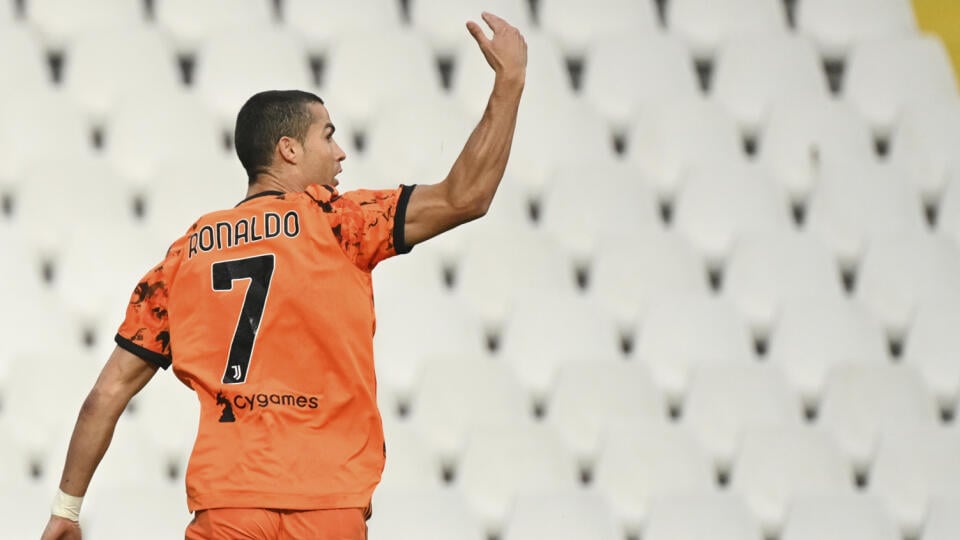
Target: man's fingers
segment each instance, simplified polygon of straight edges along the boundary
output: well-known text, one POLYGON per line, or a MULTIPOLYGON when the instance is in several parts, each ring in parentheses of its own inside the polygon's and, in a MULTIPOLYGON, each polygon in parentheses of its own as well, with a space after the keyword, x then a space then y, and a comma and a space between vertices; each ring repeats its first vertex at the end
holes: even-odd
POLYGON ((481 49, 486 49, 489 45, 489 40, 484 33, 482 29, 478 23, 471 21, 467 21, 467 29, 477 42, 481 49))
POLYGON ((491 13, 487 12, 483 12, 481 16, 494 33, 496 33, 509 25, 505 20, 491 13))

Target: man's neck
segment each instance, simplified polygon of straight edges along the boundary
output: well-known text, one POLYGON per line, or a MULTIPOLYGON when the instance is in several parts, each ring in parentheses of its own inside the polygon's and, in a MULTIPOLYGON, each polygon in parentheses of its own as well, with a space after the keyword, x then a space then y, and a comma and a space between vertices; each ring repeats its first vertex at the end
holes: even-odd
POLYGON ((249 197, 267 191, 292 192, 299 191, 299 187, 294 185, 290 182, 285 180, 270 172, 266 172, 258 175, 253 183, 249 185, 246 196, 249 197))

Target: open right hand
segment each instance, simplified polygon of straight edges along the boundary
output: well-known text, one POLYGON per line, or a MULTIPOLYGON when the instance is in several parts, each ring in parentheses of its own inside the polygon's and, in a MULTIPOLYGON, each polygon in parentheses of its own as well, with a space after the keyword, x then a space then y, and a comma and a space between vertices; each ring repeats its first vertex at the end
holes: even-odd
POLYGON ((467 22, 467 28, 478 44, 488 63, 495 72, 498 78, 502 77, 512 80, 524 82, 527 62, 527 45, 520 31, 508 23, 503 19, 490 13, 484 12, 482 18, 493 32, 493 38, 489 40, 479 24, 473 21, 467 22))
POLYGON ((82 535, 79 523, 59 516, 51 515, 47 525, 41 536, 41 540, 82 540, 82 535))

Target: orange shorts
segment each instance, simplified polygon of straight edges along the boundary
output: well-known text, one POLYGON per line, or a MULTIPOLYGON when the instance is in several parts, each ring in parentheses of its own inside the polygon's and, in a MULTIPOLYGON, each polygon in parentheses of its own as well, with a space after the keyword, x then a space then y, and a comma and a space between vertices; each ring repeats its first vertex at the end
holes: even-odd
POLYGON ((355 508, 297 511, 245 508, 219 508, 197 511, 194 518, 186 529, 185 540, 367 540, 366 509, 355 508))

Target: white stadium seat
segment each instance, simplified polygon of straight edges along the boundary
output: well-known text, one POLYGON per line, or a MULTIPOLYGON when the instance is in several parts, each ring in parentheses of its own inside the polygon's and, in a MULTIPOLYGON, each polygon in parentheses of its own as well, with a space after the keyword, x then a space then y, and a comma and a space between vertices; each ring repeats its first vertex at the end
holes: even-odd
POLYGON ((905 534, 915 536, 921 528, 931 502, 934 497, 956 497, 960 495, 960 432, 940 427, 914 428, 888 432, 881 438, 872 468, 869 489, 886 504, 887 509, 905 534))
POLYGON ((839 269, 826 247, 816 237, 790 230, 785 233, 758 231, 742 236, 734 245, 724 275, 723 292, 744 315, 756 333, 766 334, 778 318, 784 303, 794 298, 840 298, 843 294, 839 269))
POLYGON ((437 453, 429 445, 423 436, 409 423, 391 417, 389 411, 381 411, 384 415, 383 424, 387 452, 386 464, 377 490, 415 491, 428 491, 441 488, 442 472, 442 464, 437 453))
POLYGON ((343 120, 356 127, 365 127, 378 117, 386 106, 399 100, 414 99, 430 102, 438 101, 441 95, 440 78, 434 65, 432 54, 422 36, 406 28, 388 31, 368 29, 347 35, 332 45, 325 64, 322 85, 323 98, 327 104, 334 124, 343 120))
POLYGON ((474 430, 486 426, 513 426, 528 427, 532 425, 531 402, 508 368, 490 359, 449 359, 443 358, 425 363, 411 408, 411 421, 444 461, 448 462, 462 451, 466 437, 474 430))
POLYGON ((939 299, 935 298, 921 303, 917 308, 904 345, 903 356, 905 363, 913 366, 920 372, 942 408, 950 408, 955 405, 960 397, 960 364, 957 360, 960 356, 960 335, 957 331, 960 326, 960 300, 945 298, 939 299))
POLYGON ((666 416, 666 403, 645 367, 635 362, 602 363, 590 362, 570 362, 560 367, 547 407, 547 419, 563 437, 566 444, 583 462, 595 458, 604 431, 611 426, 638 425, 664 420, 666 416))
POLYGON ((505 321, 500 348, 498 352, 499 359, 511 368, 518 379, 537 399, 544 398, 555 379, 558 368, 569 362, 586 361, 598 364, 608 364, 622 360, 619 332, 613 318, 601 309, 599 304, 581 296, 550 297, 548 302, 519 303, 505 321))
MULTIPOLYGON (((0 492, 0 504, 6 509, 4 517, 4 534, 14 538, 28 538, 37 537, 42 531, 50 515, 49 511, 52 495, 55 491, 59 478, 53 478, 38 483, 30 479, 26 482, 4 483, 5 489, 0 492)), ((86 514, 81 519, 81 525, 86 536, 86 514)))
POLYGON ((498 15, 512 25, 524 31, 531 27, 531 14, 527 3, 520 0, 463 0, 456 2, 450 2, 443 0, 413 0, 410 4, 410 19, 413 26, 430 41, 432 48, 441 55, 450 55, 463 38, 471 39, 464 25, 469 20, 476 21, 490 36, 490 29, 481 18, 481 13, 485 11, 498 15))
POLYGON ((375 493, 373 505, 374 510, 369 521, 369 540, 408 540, 414 538, 421 540, 447 540, 455 538, 465 540, 483 540, 485 536, 480 522, 469 509, 462 495, 458 491, 436 489, 415 491, 384 489, 378 488, 375 493))
POLYGON ((957 88, 948 54, 942 42, 937 38, 929 35, 896 37, 868 41, 855 46, 850 55, 844 77, 843 96, 861 112, 871 125, 876 135, 888 135, 894 126, 897 117, 910 102, 937 100, 956 96, 957 88))
POLYGON ((882 434, 908 427, 932 427, 936 424, 938 416, 934 398, 927 389, 921 377, 912 366, 889 365, 848 365, 835 367, 828 377, 820 410, 818 422, 834 436, 847 457, 861 471, 875 454, 877 442, 882 434))
POLYGON ((860 494, 801 496, 795 501, 790 510, 781 540, 900 540, 901 538, 893 521, 877 498, 860 494))
POLYGON ((713 101, 696 98, 671 100, 655 106, 651 105, 641 110, 630 131, 627 144, 627 159, 651 181, 660 195, 665 198, 672 198, 681 186, 683 177, 692 169, 699 165, 719 162, 744 160, 740 133, 735 121, 725 109, 713 101))
POLYGON ((503 536, 504 540, 537 540, 548 538, 555 540, 578 540, 588 538, 592 540, 619 540, 622 536, 605 500, 596 494, 570 491, 519 497, 512 513, 505 526, 503 536))
POLYGON ((803 38, 787 35, 755 35, 732 38, 723 43, 718 50, 711 87, 711 95, 731 112, 743 129, 749 133, 755 133, 764 122, 771 105, 778 100, 827 99, 828 89, 826 77, 813 46, 803 38))
POLYGON ((402 23, 401 4, 394 0, 353 0, 350 5, 350 9, 332 9, 329 5, 313 0, 285 0, 282 4, 283 19, 286 26, 295 31, 306 44, 311 54, 323 54, 335 43, 350 33, 381 29, 388 32, 399 28, 402 23))
POLYGON ((842 101, 817 98, 786 101, 778 100, 770 106, 767 121, 761 132, 759 147, 759 161, 771 171, 771 176, 787 191, 794 202, 805 201, 817 185, 820 163, 838 155, 847 156, 854 160, 865 162, 876 159, 871 131, 866 122, 850 105, 842 101))
MULTIPOLYGON (((146 540, 161 540, 182 536, 193 515, 187 509, 185 490, 181 482, 170 482, 164 485, 147 488, 139 486, 121 486, 98 490, 90 498, 90 502, 84 505, 82 528, 84 537, 97 538, 136 538, 146 540)), ((112 452, 108 451, 105 462, 110 460, 112 452)))
POLYGON ((699 366, 706 364, 747 364, 754 358, 747 324, 728 301, 700 295, 679 295, 672 298, 666 298, 650 307, 640 329, 635 354, 638 359, 649 366, 655 381, 671 402, 676 402, 687 390, 690 373, 699 366))
POLYGON ((834 366, 849 364, 866 364, 879 365, 889 361, 886 339, 882 327, 860 304, 845 298, 792 298, 785 302, 769 339, 768 356, 771 362, 780 368, 793 388, 797 389, 806 404, 815 404, 820 400, 827 375, 834 366))
MULTIPOLYGON (((158 26, 165 31, 180 53, 196 52, 212 34, 229 30, 240 35, 268 27, 273 24, 272 2, 268 0, 207 0, 199 3, 191 0, 157 0, 154 9, 158 26)), ((237 50, 237 58, 245 58, 245 54, 237 50)), ((279 51, 271 49, 280 57, 279 51)))
POLYGON ((750 513, 742 499, 734 495, 719 493, 702 493, 667 496, 655 499, 651 502, 648 522, 643 538, 647 540, 701 540, 707 538, 714 540, 761 540, 763 537, 759 523, 750 513))
MULTIPOLYGON (((656 195, 639 177, 630 178, 623 172, 619 181, 612 178, 587 182, 576 169, 564 169, 554 177, 546 188, 542 198, 541 222, 544 230, 553 237, 575 259, 582 262, 588 260, 601 240, 615 234, 631 234, 660 226, 660 219, 656 195)), ((623 169, 601 166, 591 168, 591 176, 604 177, 611 173, 615 175, 623 169)))
POLYGON ((752 364, 736 366, 702 366, 693 373, 687 398, 684 405, 683 422, 694 434, 720 468, 725 469, 732 463, 742 442, 743 435, 750 430, 778 427, 792 427, 800 425, 801 405, 798 397, 788 384, 776 366, 752 364))
POLYGON ((733 161, 700 166, 687 176, 677 198, 675 221, 677 230, 685 236, 711 266, 726 260, 739 238, 756 231, 769 231, 785 233, 792 227, 788 211, 789 205, 785 192, 757 166, 739 162, 733 161))
POLYGON ((844 58, 855 45, 871 39, 913 34, 917 31, 910 0, 804 0, 796 4, 796 23, 800 33, 810 37, 818 47, 821 54, 829 60, 839 60, 844 58))
POLYGON ((721 44, 732 37, 748 34, 760 34, 785 33, 787 29, 786 15, 783 4, 775 0, 673 0, 667 4, 666 21, 670 30, 684 38, 689 44, 698 59, 711 57, 721 44))
MULTIPOLYGON (((654 106, 667 100, 698 97, 700 93, 693 61, 684 43, 677 37, 660 32, 643 33, 632 27, 628 30, 596 38, 588 48, 585 60, 582 85, 584 97, 604 118, 614 129, 622 130, 627 127, 641 106, 654 106)), ((644 5, 639 2, 632 2, 636 6, 644 5)))
POLYGON ((936 298, 954 300, 960 297, 960 249, 948 239, 924 233, 888 235, 875 238, 870 244, 861 263, 855 295, 873 314, 893 337, 902 337, 909 325, 917 306, 921 303, 936 298))
POLYGON ((819 182, 810 199, 806 219, 807 226, 834 254, 845 269, 852 268, 863 257, 865 249, 877 238, 897 233, 921 233, 925 228, 920 196, 911 185, 903 181, 900 171, 890 164, 868 161, 860 162, 840 156, 822 162, 819 173, 819 182))
POLYGON ((169 162, 177 160, 189 160, 225 154, 222 133, 211 113, 196 97, 178 89, 167 91, 157 89, 116 100, 106 118, 105 147, 107 159, 125 179, 141 187, 148 181, 156 178, 155 174, 169 162))
POLYGON ((955 157, 954 149, 960 144, 960 99, 952 95, 949 99, 916 102, 905 106, 896 124, 892 138, 891 161, 897 164, 904 173, 904 177, 920 192, 926 202, 933 203, 940 199, 950 179, 955 157))
POLYGON ((953 497, 941 498, 937 497, 931 501, 925 522, 923 536, 924 540, 950 540, 960 536, 960 497, 953 497))
POLYGON ((44 50, 35 35, 26 28, 19 26, 6 26, 0 23, 0 50, 5 51, 0 61, 0 84, 4 89, 4 96, 11 96, 15 91, 28 96, 47 87, 50 80, 44 50))
POLYGON ((787 514, 794 500, 803 495, 848 494, 853 493, 853 470, 832 438, 821 430, 805 426, 749 430, 744 435, 733 468, 731 488, 733 492, 741 494, 768 535, 780 533, 787 514))
POLYGON ((660 26, 655 2, 650 0, 637 1, 633 0, 546 0, 538 5, 539 24, 548 33, 556 37, 567 55, 574 56, 583 56, 595 41, 600 40, 609 35, 628 32, 649 33, 657 30, 660 26))
POLYGON ((59 50, 71 47, 77 34, 103 28, 130 27, 144 27, 146 19, 143 3, 126 0, 96 0, 95 2, 82 4, 68 0, 32 0, 24 3, 26 8, 26 19, 36 30, 48 48, 59 50))
POLYGON ((936 225, 938 232, 950 238, 955 244, 960 245, 960 167, 951 164, 946 173, 947 179, 944 193, 937 209, 937 221, 936 225))
POLYGON ((647 520, 651 501, 658 497, 688 493, 711 493, 714 489, 714 471, 710 458, 697 441, 681 426, 657 422, 633 422, 605 432, 594 471, 594 483, 598 491, 606 496, 619 520, 628 531, 635 532, 642 529, 647 520))
MULTIPOLYGON (((135 398, 136 405, 133 416, 141 432, 146 435, 148 441, 162 456, 165 462, 176 468, 181 479, 186 469, 187 462, 193 447, 197 432, 200 413, 200 404, 196 393, 176 377, 172 370, 159 371, 150 382, 135 398)), ((109 345, 113 345, 112 338, 109 345)), ((110 329, 115 333, 116 329, 110 329)))
POLYGON ((625 234, 611 235, 602 240, 597 247, 592 258, 591 276, 589 291, 616 319, 622 329, 642 328, 648 310, 662 299, 670 299, 673 295, 694 294, 706 296, 708 292, 707 273, 703 262, 685 239, 675 233, 656 228, 625 234))
MULTIPOLYGON (((223 128, 232 135, 236 116, 243 104, 254 94, 260 91, 282 89, 297 89, 310 91, 313 87, 308 58, 303 45, 291 34, 272 27, 257 28, 253 27, 240 32, 235 29, 219 30, 210 34, 197 53, 194 81, 197 93, 214 113, 223 128)), ((224 6, 223 12, 242 11, 224 6)), ((330 113, 335 123, 338 107, 330 113)))
POLYGON ((467 438, 467 443, 460 460, 456 482, 458 487, 465 495, 471 507, 480 518, 488 530, 495 530, 506 520, 518 496, 552 491, 573 490, 578 487, 577 468, 574 456, 551 427, 542 425, 474 429, 467 438))

